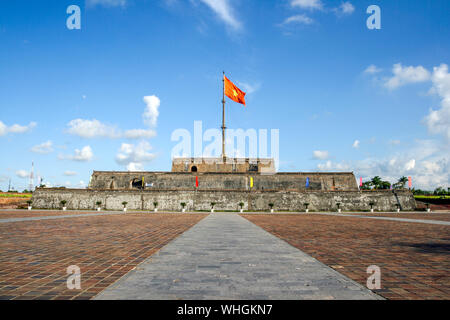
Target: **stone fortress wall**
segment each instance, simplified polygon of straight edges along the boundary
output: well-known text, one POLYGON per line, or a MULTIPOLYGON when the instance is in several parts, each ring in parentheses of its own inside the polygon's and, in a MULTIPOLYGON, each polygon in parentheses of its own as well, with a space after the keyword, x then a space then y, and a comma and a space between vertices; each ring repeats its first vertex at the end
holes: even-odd
POLYGON ((337 211, 337 203, 341 203, 342 210, 347 211, 353 210, 358 211, 371 209, 369 203, 374 202, 374 209, 378 211, 395 211, 397 202, 403 210, 415 210, 415 200, 410 191, 302 191, 235 191, 213 190, 145 190, 141 191, 131 190, 108 190, 49 188, 37 188, 33 196, 33 208, 57 209, 61 207, 60 200, 67 200, 67 209, 92 210, 96 208, 96 202, 101 200, 103 209, 110 210, 121 210, 123 201, 129 202, 126 207, 130 210, 154 210, 153 202, 158 202, 158 210, 163 211, 181 211, 181 202, 185 202, 188 210, 211 210, 210 202, 216 202, 215 209, 219 211, 223 210, 238 211, 240 202, 244 202, 244 210, 268 211, 269 203, 273 203, 275 211, 287 211, 300 212, 305 210, 304 202, 308 202, 310 211, 337 211))
POLYGON ((196 172, 192 173, 176 172, 132 172, 94 171, 89 186, 90 189, 129 190, 136 190, 140 189, 151 190, 224 190, 246 191, 250 189, 250 182, 252 177, 253 181, 253 190, 299 191, 312 190, 321 190, 325 191, 336 190, 357 191, 358 187, 353 173, 281 173, 271 174, 247 173, 206 173, 196 172), (306 189, 306 179, 309 178, 309 187, 306 189), (196 180, 198 180, 198 189, 196 186, 196 180))
POLYGON ((256 161, 242 160, 240 168, 234 165, 238 162, 219 163, 219 159, 214 159, 212 164, 203 159, 185 158, 179 163, 174 160, 171 172, 131 172, 93 171, 88 189, 44 188, 37 188, 33 195, 33 208, 59 209, 61 200, 66 200, 68 209, 91 210, 96 208, 96 202, 100 200, 105 210, 121 210, 123 201, 128 202, 127 207, 131 210, 154 210, 153 202, 158 202, 158 209, 162 211, 180 211, 182 202, 187 203, 187 210, 196 211, 211 210, 211 202, 215 202, 215 210, 238 211, 240 202, 244 202, 244 210, 267 211, 270 203, 274 203, 274 209, 278 211, 304 211, 307 202, 311 211, 336 211, 339 202, 343 211, 353 211, 369 210, 371 202, 375 203, 374 210, 385 211, 394 211, 399 204, 402 210, 415 210, 415 199, 410 191, 359 191, 354 174, 350 172, 327 173, 317 172, 273 173, 273 160, 256 161), (214 160, 222 171, 218 172, 214 160), (309 178, 309 185, 305 184, 309 178))

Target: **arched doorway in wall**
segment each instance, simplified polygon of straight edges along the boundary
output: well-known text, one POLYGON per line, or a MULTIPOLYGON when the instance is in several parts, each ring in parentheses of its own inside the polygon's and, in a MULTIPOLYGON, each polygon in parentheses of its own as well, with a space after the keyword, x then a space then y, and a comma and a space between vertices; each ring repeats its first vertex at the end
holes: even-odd
POLYGON ((197 172, 198 171, 197 166, 192 166, 191 168, 191 172, 197 172))
POLYGON ((130 188, 133 189, 143 189, 143 181, 140 179, 137 178, 133 179, 130 183, 130 188))

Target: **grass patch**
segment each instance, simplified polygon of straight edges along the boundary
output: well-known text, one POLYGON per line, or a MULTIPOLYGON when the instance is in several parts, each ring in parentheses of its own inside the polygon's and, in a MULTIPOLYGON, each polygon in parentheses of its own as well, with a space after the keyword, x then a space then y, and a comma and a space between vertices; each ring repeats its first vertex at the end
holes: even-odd
POLYGON ((417 199, 450 199, 450 196, 444 196, 434 195, 430 196, 422 195, 414 195, 414 198, 417 199))
POLYGON ((31 198, 32 196, 32 194, 28 194, 10 193, 0 193, 0 198, 31 198))

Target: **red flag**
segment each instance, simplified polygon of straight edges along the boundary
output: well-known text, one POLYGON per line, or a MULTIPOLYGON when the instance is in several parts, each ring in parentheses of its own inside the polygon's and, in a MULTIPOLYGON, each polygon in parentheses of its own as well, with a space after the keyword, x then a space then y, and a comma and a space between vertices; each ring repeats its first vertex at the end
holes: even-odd
POLYGON ((410 175, 408 178, 408 184, 409 188, 412 188, 412 179, 410 175))
POLYGON ((196 176, 196 185, 197 189, 199 185, 198 179, 198 176, 196 176))
POLYGON ((224 91, 225 95, 234 101, 243 104, 245 107, 245 95, 247 94, 240 89, 225 76, 224 77, 224 91))

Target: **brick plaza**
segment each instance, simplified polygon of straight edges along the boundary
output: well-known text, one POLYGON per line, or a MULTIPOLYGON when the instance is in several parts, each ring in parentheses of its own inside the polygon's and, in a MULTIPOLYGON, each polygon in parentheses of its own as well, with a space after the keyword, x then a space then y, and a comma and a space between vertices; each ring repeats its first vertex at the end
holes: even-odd
MULTIPOLYGON (((0 211, 0 299, 91 299, 144 262, 151 263, 151 256, 209 216, 205 213, 111 213, 94 216, 95 212, 35 211, 0 211), (67 275, 66 270, 69 265, 78 265, 81 270, 81 289, 68 290, 66 285, 67 275), (46 220, 26 220, 31 217, 54 217, 46 220), (8 222, 10 218, 24 218, 20 221, 8 222), (53 219, 63 215, 70 217, 53 219)), ((364 214, 418 220, 442 221, 444 224, 433 224, 314 214, 242 214, 244 218, 359 284, 365 286, 368 275, 365 271, 369 265, 378 265, 381 269, 382 288, 373 292, 386 299, 450 299, 450 279, 447 273, 450 268, 449 250, 450 244, 449 214, 402 213, 398 214, 385 213, 364 214)), ((239 251, 232 257, 223 257, 239 261, 239 251)), ((262 262, 270 266, 271 261, 269 257, 262 262)), ((236 215, 233 213, 218 213, 215 215, 236 215)))

